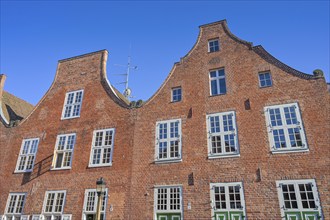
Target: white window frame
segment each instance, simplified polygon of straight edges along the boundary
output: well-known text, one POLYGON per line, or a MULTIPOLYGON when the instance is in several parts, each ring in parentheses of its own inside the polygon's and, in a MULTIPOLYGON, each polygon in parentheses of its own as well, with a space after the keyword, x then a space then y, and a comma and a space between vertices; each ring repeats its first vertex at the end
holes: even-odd
POLYGON ((56 218, 54 217, 61 216, 61 220, 69 220, 71 219, 71 215, 65 214, 63 214, 66 201, 66 190, 56 190, 54 191, 46 191, 45 194, 43 206, 42 211, 42 218, 45 219, 49 216, 50 216, 52 220, 56 218), (60 193, 64 193, 63 202, 61 210, 61 212, 57 212, 55 211, 56 201, 60 193), (55 194, 52 207, 52 211, 50 212, 46 212, 46 207, 47 203, 48 195, 54 193, 56 193, 55 194))
POLYGON ((182 101, 182 87, 180 86, 176 87, 173 87, 171 90, 171 102, 178 102, 182 101), (180 99, 178 100, 174 100, 174 91, 176 91, 179 90, 181 91, 180 99))
POLYGON ((271 87, 273 84, 272 79, 272 75, 270 71, 267 71, 263 72, 259 72, 258 75, 259 87, 262 88, 271 87), (262 86, 261 83, 260 75, 264 75, 268 73, 270 77, 270 85, 268 85, 262 86))
POLYGON ((176 213, 180 213, 181 215, 181 219, 183 219, 183 189, 182 185, 156 185, 158 186, 154 186, 154 219, 157 220, 157 214, 163 214, 161 213, 167 214, 176 213), (180 208, 178 211, 177 209, 173 210, 170 209, 170 193, 169 189, 172 189, 170 188, 175 188, 180 189, 180 194, 179 192, 180 198, 180 208), (158 210, 158 206, 157 208, 158 202, 158 189, 167 189, 167 199, 166 197, 167 204, 167 209, 165 210, 158 210))
POLYGON ((34 167, 34 163, 36 159, 36 155, 38 148, 39 142, 39 138, 30 138, 26 139, 23 139, 22 142, 19 156, 18 157, 16 166, 15 171, 15 173, 32 172, 34 167), (24 169, 20 170, 19 169, 22 158, 25 158, 24 167, 24 169), (33 157, 32 162, 31 169, 27 169, 27 166, 29 161, 31 157, 33 157), (37 142, 35 148, 35 152, 31 152, 33 144, 33 143, 37 142), (24 151, 24 148, 27 143, 28 143, 28 148, 26 153, 22 152, 24 151))
MULTIPOLYGON (((309 212, 313 211, 318 212, 321 220, 323 219, 319 195, 315 179, 301 179, 297 180, 282 180, 276 181, 276 185, 278 194, 279 203, 282 219, 286 219, 285 216, 285 212, 301 212, 299 213, 305 212, 309 212), (304 208, 303 209, 301 196, 298 184, 312 184, 312 190, 316 208, 310 208, 308 209, 304 208), (293 208, 290 209, 285 207, 283 194, 282 187, 283 184, 287 185, 288 184, 293 184, 294 186, 295 194, 298 207, 297 209, 293 208)), ((296 217, 296 214, 292 216, 296 217)), ((304 216, 305 219, 308 216, 304 216)))
MULTIPOLYGON (((97 189, 87 189, 85 190, 84 199, 84 203, 82 216, 82 220, 86 220, 86 215, 89 214, 96 214, 97 210, 97 206, 98 196, 96 190, 97 189), (93 211, 87 211, 86 208, 87 210, 88 193, 90 192, 95 192, 95 195, 93 211)), ((103 198, 104 198, 104 210, 101 209, 101 214, 105 215, 104 216, 104 220, 106 219, 107 204, 108 194, 108 188, 105 189, 105 194, 103 198)))
POLYGON ((89 167, 95 167, 108 166, 112 166, 113 153, 114 149, 115 132, 115 128, 109 128, 105 129, 95 130, 93 132, 93 136, 91 148, 89 164, 89 167), (108 163, 102 163, 103 157, 103 153, 106 147, 111 149, 110 156, 110 162, 108 163), (96 149, 100 149, 101 151, 100 163, 98 164, 93 164, 94 150, 96 149), (103 132, 102 145, 100 146, 95 146, 96 136, 96 134, 99 132, 103 132), (108 131, 112 132, 112 134, 111 145, 105 145, 105 133, 108 131))
POLYGON ((246 216, 246 209, 244 196, 244 192, 243 183, 241 182, 227 182, 225 183, 210 183, 210 194, 211 204, 212 216, 214 216, 216 212, 226 212, 239 211, 243 212, 243 215, 246 216), (239 186, 240 188, 240 192, 241 208, 230 208, 229 188, 231 186, 239 186), (225 187, 225 196, 226 208, 224 209, 217 209, 215 203, 215 187, 225 187))
POLYGON ((22 214, 24 214, 24 208, 26 200, 27 193, 13 192, 14 193, 9 193, 7 200, 7 201, 4 214, 3 217, 5 220, 9 220, 13 218, 14 217, 25 217, 27 216, 22 214), (15 201, 14 202, 13 209, 14 207, 14 212, 8 212, 8 208, 9 208, 12 196, 17 196, 15 201), (21 197, 19 196, 24 196, 23 201, 23 203, 21 207, 21 212, 17 212, 18 204, 18 197, 21 197))
POLYGON ((182 133, 181 128, 182 130, 181 123, 181 119, 171 119, 173 120, 168 120, 160 121, 156 122, 156 128, 155 147, 155 162, 158 163, 178 162, 182 161, 182 133), (159 137, 160 133, 160 124, 166 124, 167 128, 167 138, 161 139, 162 141, 167 143, 167 157, 165 158, 159 158, 159 145, 160 141, 159 137), (170 149, 170 142, 173 141, 178 141, 178 156, 176 157, 171 157, 170 154, 171 154, 170 149), (171 123, 176 123, 174 122, 178 122, 178 137, 175 137, 171 138, 170 135, 170 127, 171 123))
POLYGON ((38 214, 34 214, 31 216, 31 220, 42 220, 43 219, 42 215, 38 214))
MULTIPOLYGON (((45 220, 46 218, 46 216, 39 214, 34 214, 33 216, 32 214, 31 220, 45 220)), ((62 214, 61 216, 60 214, 61 220, 71 220, 72 218, 72 214, 62 214)), ((50 219, 55 219, 55 215, 54 216, 49 216, 52 218, 50 219)), ((58 215, 56 215, 56 216, 60 216, 58 215)))
POLYGON ((20 217, 20 220, 28 220, 30 219, 30 215, 25 215, 17 216, 19 215, 11 216, 10 217, 3 215, 5 216, 0 215, 0 220, 16 220, 17 217, 20 217))
POLYGON ((67 169, 71 169, 72 167, 72 162, 74 153, 74 149, 76 141, 76 133, 68 133, 70 134, 65 134, 57 135, 56 144, 55 144, 53 160, 52 165, 52 170, 58 170, 67 169), (65 156, 67 153, 71 153, 70 164, 69 166, 64 166, 65 156), (57 150, 61 137, 65 137, 64 149, 62 150, 57 150), (72 149, 67 149, 69 136, 74 136, 74 140, 72 149), (62 153, 63 155, 61 165, 61 167, 56 167, 58 153, 62 153))
POLYGON ((230 111, 226 112, 216 113, 206 115, 207 127, 208 152, 208 158, 210 159, 228 157, 239 157, 240 155, 240 151, 238 137, 238 131, 236 123, 236 116, 235 111, 230 111), (225 136, 227 135, 234 135, 235 151, 236 152, 225 152, 225 136), (212 150, 212 137, 215 136, 219 136, 220 134, 221 140, 221 149, 222 153, 213 153, 212 150), (212 133, 211 130, 211 121, 210 121, 212 117, 219 117, 220 131, 221 132, 216 132, 212 133), (232 124, 233 130, 228 131, 224 131, 224 123, 223 116, 231 116, 232 118, 232 124))
POLYGON ((84 92, 84 91, 82 88, 81 90, 71 91, 66 93, 65 99, 64 101, 62 113, 61 120, 76 118, 80 117, 84 92), (75 106, 79 106, 79 111, 78 115, 73 115, 74 109, 75 106), (65 116, 66 109, 67 105, 69 108, 71 105, 71 109, 69 115, 70 116, 65 116), (80 93, 81 91, 81 101, 79 102, 75 102, 77 94, 80 93), (68 98, 70 94, 73 94, 72 103, 67 104, 68 98))
POLYGON ((227 84, 225 68, 220 68, 218 69, 210 70, 209 73, 209 82, 210 96, 224 95, 227 94, 227 84), (225 82, 225 92, 223 93, 221 93, 220 88, 220 80, 224 80, 225 82), (216 81, 217 88, 217 92, 216 94, 212 94, 212 81, 216 81), (219 71, 220 71, 222 70, 224 71, 224 75, 222 76, 220 76, 219 71), (211 73, 213 72, 216 72, 216 76, 215 77, 211 77, 211 73))
POLYGON ((217 39, 212 39, 208 40, 208 52, 211 53, 215 52, 220 51, 220 43, 219 38, 215 38, 217 39), (215 48, 212 52, 211 50, 211 46, 210 43, 213 42, 218 42, 218 50, 215 50, 215 48))
POLYGON ((290 104, 285 104, 269 106, 264 107, 265 116, 268 135, 270 146, 271 152, 274 154, 279 153, 300 152, 305 151, 309 151, 309 150, 304 130, 303 122, 301 117, 300 110, 298 103, 288 103, 290 104), (297 128, 300 130, 300 134, 302 145, 303 146, 292 147, 291 145, 289 133, 289 129, 294 129, 297 128), (276 148, 275 143, 274 137, 273 130, 278 130, 283 128, 286 146, 287 147, 280 148, 276 148), (287 124, 284 111, 285 110, 283 109, 288 107, 294 107, 296 116, 297 124, 287 124), (281 118, 282 125, 280 125, 272 126, 271 121, 270 115, 269 111, 272 109, 279 109, 281 118))

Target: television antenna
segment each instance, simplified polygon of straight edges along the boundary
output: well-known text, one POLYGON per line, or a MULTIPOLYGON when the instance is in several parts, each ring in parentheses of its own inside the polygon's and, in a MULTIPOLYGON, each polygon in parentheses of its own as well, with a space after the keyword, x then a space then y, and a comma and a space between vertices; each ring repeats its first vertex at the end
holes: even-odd
POLYGON ((136 70, 138 69, 137 66, 132 66, 131 63, 131 57, 129 54, 128 59, 128 61, 126 66, 124 65, 116 64, 114 65, 119 66, 126 67, 126 73, 122 74, 114 74, 117 75, 122 75, 126 77, 126 80, 123 82, 117 83, 120 84, 125 84, 125 88, 123 94, 127 99, 132 98, 131 94, 132 92, 132 91, 129 87, 129 78, 130 70, 136 70))

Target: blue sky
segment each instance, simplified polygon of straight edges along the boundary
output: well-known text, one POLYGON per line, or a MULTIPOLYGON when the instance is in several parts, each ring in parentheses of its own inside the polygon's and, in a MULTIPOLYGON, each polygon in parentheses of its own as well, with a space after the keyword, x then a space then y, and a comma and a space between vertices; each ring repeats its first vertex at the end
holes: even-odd
POLYGON ((125 73, 125 68, 114 64, 126 64, 131 45, 132 64, 138 66, 138 70, 131 72, 129 83, 132 90, 133 100, 141 99, 146 100, 158 89, 170 71, 174 63, 178 61, 189 51, 196 41, 200 25, 226 19, 230 30, 238 37, 251 42, 255 45, 261 45, 274 56, 288 65, 300 71, 312 74, 313 70, 318 68, 323 70, 329 83, 329 1, 5 1, 1 0, 0 55, 0 72, 7 75, 5 90, 33 104, 37 103, 42 97, 50 86, 54 78, 58 60, 107 48, 109 52, 107 67, 108 78, 121 92, 125 88, 119 83, 125 81, 123 77, 114 74, 125 73))

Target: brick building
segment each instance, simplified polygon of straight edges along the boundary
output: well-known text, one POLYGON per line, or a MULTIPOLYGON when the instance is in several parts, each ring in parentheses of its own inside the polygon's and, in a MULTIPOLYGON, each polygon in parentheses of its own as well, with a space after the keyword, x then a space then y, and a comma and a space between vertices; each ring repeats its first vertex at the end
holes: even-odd
MULTIPOLYGON (((329 169, 330 161, 329 137, 330 129, 329 105, 330 97, 322 71, 315 71, 313 75, 306 74, 289 67, 272 56, 262 48, 240 39, 230 32, 225 20, 200 26, 200 32, 196 43, 186 56, 176 63, 165 81, 154 95, 143 103, 128 102, 108 81, 105 72, 108 52, 103 50, 59 61, 55 78, 49 90, 28 115, 21 114, 20 118, 10 119, 2 111, 0 129, 1 157, 0 215, 5 219, 94 219, 96 211, 95 181, 102 176, 107 183, 102 208, 104 219, 157 219, 162 220, 193 219, 268 219, 328 219, 330 215, 329 169)), ((0 88, 0 102, 4 104, 3 79, 0 88)))

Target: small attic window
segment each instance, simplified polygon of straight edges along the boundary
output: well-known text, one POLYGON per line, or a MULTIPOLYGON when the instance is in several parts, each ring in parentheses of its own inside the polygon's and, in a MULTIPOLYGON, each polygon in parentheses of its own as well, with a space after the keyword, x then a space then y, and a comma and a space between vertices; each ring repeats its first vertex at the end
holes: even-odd
POLYGON ((211 52, 209 53, 219 51, 219 39, 211 39, 213 40, 209 40, 208 43, 208 52, 211 52))
POLYGON ((172 88, 172 100, 170 101, 174 102, 178 102, 182 100, 182 91, 181 87, 174 87, 176 88, 172 88))
POLYGON ((67 119, 80 117, 80 114, 83 96, 83 90, 79 90, 77 91, 73 91, 66 93, 66 95, 62 113, 62 118, 60 119, 67 119))
POLYGON ((260 88, 268 87, 272 86, 272 80, 270 72, 263 72, 259 73, 259 84, 260 88))

